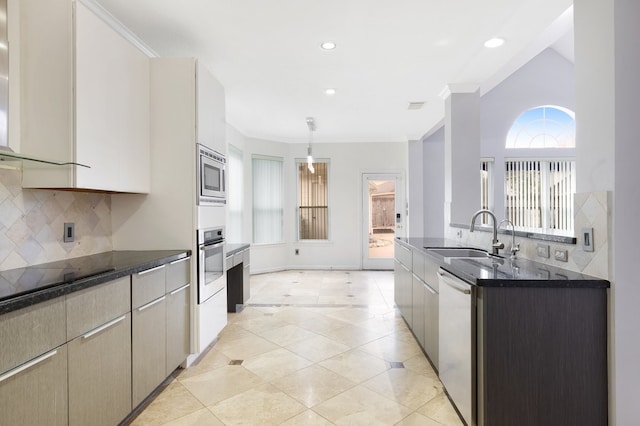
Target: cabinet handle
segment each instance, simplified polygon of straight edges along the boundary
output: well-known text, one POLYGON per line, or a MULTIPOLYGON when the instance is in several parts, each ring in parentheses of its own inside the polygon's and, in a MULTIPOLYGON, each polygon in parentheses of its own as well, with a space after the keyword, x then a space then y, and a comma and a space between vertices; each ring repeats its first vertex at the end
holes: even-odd
POLYGON ((191 284, 187 284, 177 289, 170 292, 170 295, 174 295, 189 287, 190 285, 191 284))
POLYGON ((441 282, 445 284, 451 288, 457 291, 466 295, 470 295, 472 293, 468 287, 467 289, 468 284, 458 284, 458 281, 462 281, 454 276, 440 269, 438 272, 441 282), (460 286, 464 285, 465 287, 460 286))
POLYGON ((87 333, 82 336, 83 339, 87 339, 93 336, 114 325, 120 322, 126 318, 126 315, 124 315, 120 317, 108 322, 97 328, 87 333))
POLYGON ((424 283, 424 280, 422 279, 414 273, 412 273, 413 278, 414 278, 419 281, 423 283, 424 283))
POLYGON ((57 353, 57 349, 56 349, 26 363, 14 369, 7 372, 0 376, 0 382, 10 378, 44 361, 49 358, 54 357, 57 353))
POLYGON ((190 259, 191 256, 186 256, 188 257, 183 258, 170 262, 170 265, 172 265, 183 262, 190 259))
POLYGON ((161 301, 165 300, 166 296, 163 296, 138 308, 137 309, 138 312, 140 312, 156 304, 161 302, 161 301))
POLYGON ((163 268, 165 268, 166 265, 161 265, 157 267, 156 267, 146 270, 137 273, 138 277, 139 276, 149 273, 153 272, 154 271, 159 270, 163 268))
POLYGON ((434 295, 438 293, 426 283, 424 283, 425 288, 432 294, 434 295))

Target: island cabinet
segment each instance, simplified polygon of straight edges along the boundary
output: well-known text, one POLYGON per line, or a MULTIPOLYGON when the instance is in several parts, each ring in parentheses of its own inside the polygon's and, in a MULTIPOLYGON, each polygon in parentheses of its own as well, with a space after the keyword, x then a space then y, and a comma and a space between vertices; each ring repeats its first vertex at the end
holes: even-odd
POLYGON ((132 406, 136 407, 167 377, 166 370, 166 333, 167 303, 165 289, 165 265, 139 272, 131 276, 132 300, 132 406))
POLYGON ((67 353, 65 321, 65 307, 64 296, 52 300, 11 312, 0 317, 0 342, 2 342, 2 355, 0 359, 0 425, 35 425, 39 424, 56 425, 66 425, 68 420, 67 353))
POLYGON ((561 288, 513 287, 477 287, 477 424, 496 426, 505 425, 588 425, 599 426, 608 424, 607 399, 607 293, 605 288, 561 288))
POLYGON ((185 258, 168 264, 166 272, 166 294, 167 300, 166 325, 166 364, 165 377, 170 375, 178 366, 184 362, 189 354, 190 344, 190 276, 191 272, 190 265, 190 258, 185 258))
POLYGON ((412 331, 420 346, 424 348, 425 344, 425 318, 424 269, 425 255, 417 251, 412 251, 412 331))
POLYGON ((25 161, 23 165, 23 186, 30 188, 67 188, 115 192, 148 193, 150 189, 149 57, 122 36, 109 24, 80 1, 70 0, 20 0, 21 148, 22 154, 61 163, 74 162, 86 165, 91 168, 71 165, 55 166, 25 161))
POLYGON ((396 242, 394 249, 394 297, 396 305, 407 324, 412 328, 413 317, 412 310, 412 294, 413 290, 412 271, 412 251, 408 248, 396 242))
POLYGON ((424 299, 424 343, 423 348, 437 372, 439 368, 439 286, 437 272, 439 267, 437 263, 429 258, 429 256, 425 256, 424 269, 424 281, 423 285, 424 299))
POLYGON ((67 315, 68 358, 69 402, 69 425, 115 425, 131 412, 131 339, 130 280, 128 276, 113 281, 73 293, 68 295, 66 301, 67 315))

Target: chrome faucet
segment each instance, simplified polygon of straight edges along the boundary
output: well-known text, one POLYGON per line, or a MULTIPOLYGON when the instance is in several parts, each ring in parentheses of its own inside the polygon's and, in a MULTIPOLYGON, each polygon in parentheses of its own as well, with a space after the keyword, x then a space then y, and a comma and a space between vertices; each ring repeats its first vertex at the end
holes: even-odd
POLYGON ((512 243, 510 251, 511 251, 511 259, 515 259, 516 255, 520 248, 519 249, 519 244, 515 244, 515 227, 512 221, 508 219, 503 219, 498 226, 499 229, 503 223, 506 223, 511 225, 512 230, 512 243))
POLYGON ((470 232, 473 232, 475 228, 475 221, 477 217, 481 214, 485 213, 492 217, 493 223, 493 229, 492 252, 495 256, 499 253, 499 249, 504 249, 504 244, 499 242, 497 238, 497 230, 498 226, 497 219, 494 213, 487 209, 482 209, 475 212, 471 220, 470 232))

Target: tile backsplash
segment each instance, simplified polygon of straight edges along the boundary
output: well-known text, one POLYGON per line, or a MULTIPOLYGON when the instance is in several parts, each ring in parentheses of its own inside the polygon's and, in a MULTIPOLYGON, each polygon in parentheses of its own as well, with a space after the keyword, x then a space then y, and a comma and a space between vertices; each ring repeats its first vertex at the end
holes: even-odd
MULTIPOLYGON (((516 236, 516 243, 520 245, 520 252, 516 256, 605 279, 610 279, 609 264, 609 238, 611 226, 612 196, 610 192, 601 191, 588 193, 578 193, 574 195, 574 225, 577 244, 568 244, 524 238, 516 236), (594 252, 589 252, 582 250, 582 236, 580 231, 584 228, 593 228, 593 240, 594 252), (541 243, 550 246, 550 258, 544 258, 537 256, 536 247, 541 243), (568 256, 568 262, 555 261, 553 254, 555 249, 567 250, 568 256)), ((485 232, 476 232, 470 233, 468 229, 462 229, 455 227, 447 227, 445 238, 458 241, 463 244, 486 248, 490 247, 491 233, 485 232)), ((505 244, 505 250, 501 254, 508 254, 511 246, 511 235, 499 234, 499 240, 505 244)), ((499 215, 498 220, 502 219, 499 215)))
POLYGON ((0 270, 5 270, 81 256, 112 250, 111 207, 111 194, 63 191, 22 189, 21 184, 21 170, 0 169, 0 270), (64 222, 75 222, 75 242, 63 243, 64 222))

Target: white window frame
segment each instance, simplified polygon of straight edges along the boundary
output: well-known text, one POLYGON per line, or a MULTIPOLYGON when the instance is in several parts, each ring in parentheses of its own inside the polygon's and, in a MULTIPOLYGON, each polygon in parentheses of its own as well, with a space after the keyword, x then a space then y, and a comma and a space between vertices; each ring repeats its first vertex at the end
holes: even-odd
POLYGON ((329 242, 331 239, 331 211, 330 204, 331 184, 330 180, 331 172, 331 164, 329 159, 324 159, 314 158, 313 161, 314 164, 322 163, 327 164, 327 207, 326 211, 327 219, 327 239, 304 239, 300 237, 300 231, 301 233, 299 216, 300 212, 300 181, 298 171, 300 165, 307 165, 307 159, 295 158, 295 171, 296 193, 296 198, 295 213, 294 215, 296 223, 296 240, 301 243, 318 243, 329 242))
POLYGON ((267 156, 263 155, 253 154, 252 157, 252 216, 252 240, 254 245, 259 245, 280 244, 284 242, 284 204, 285 200, 284 191, 284 159, 280 157, 267 156), (260 231, 256 223, 262 215, 256 211, 256 204, 260 205, 261 203, 270 204, 280 204, 273 209, 279 213, 279 220, 272 221, 270 225, 279 228, 280 231, 277 237, 267 241, 257 241, 256 235, 260 231), (265 188, 261 186, 264 182, 257 177, 255 168, 255 160, 270 161, 280 163, 280 188, 265 188), (269 197, 276 197, 280 200, 269 200, 269 197))

